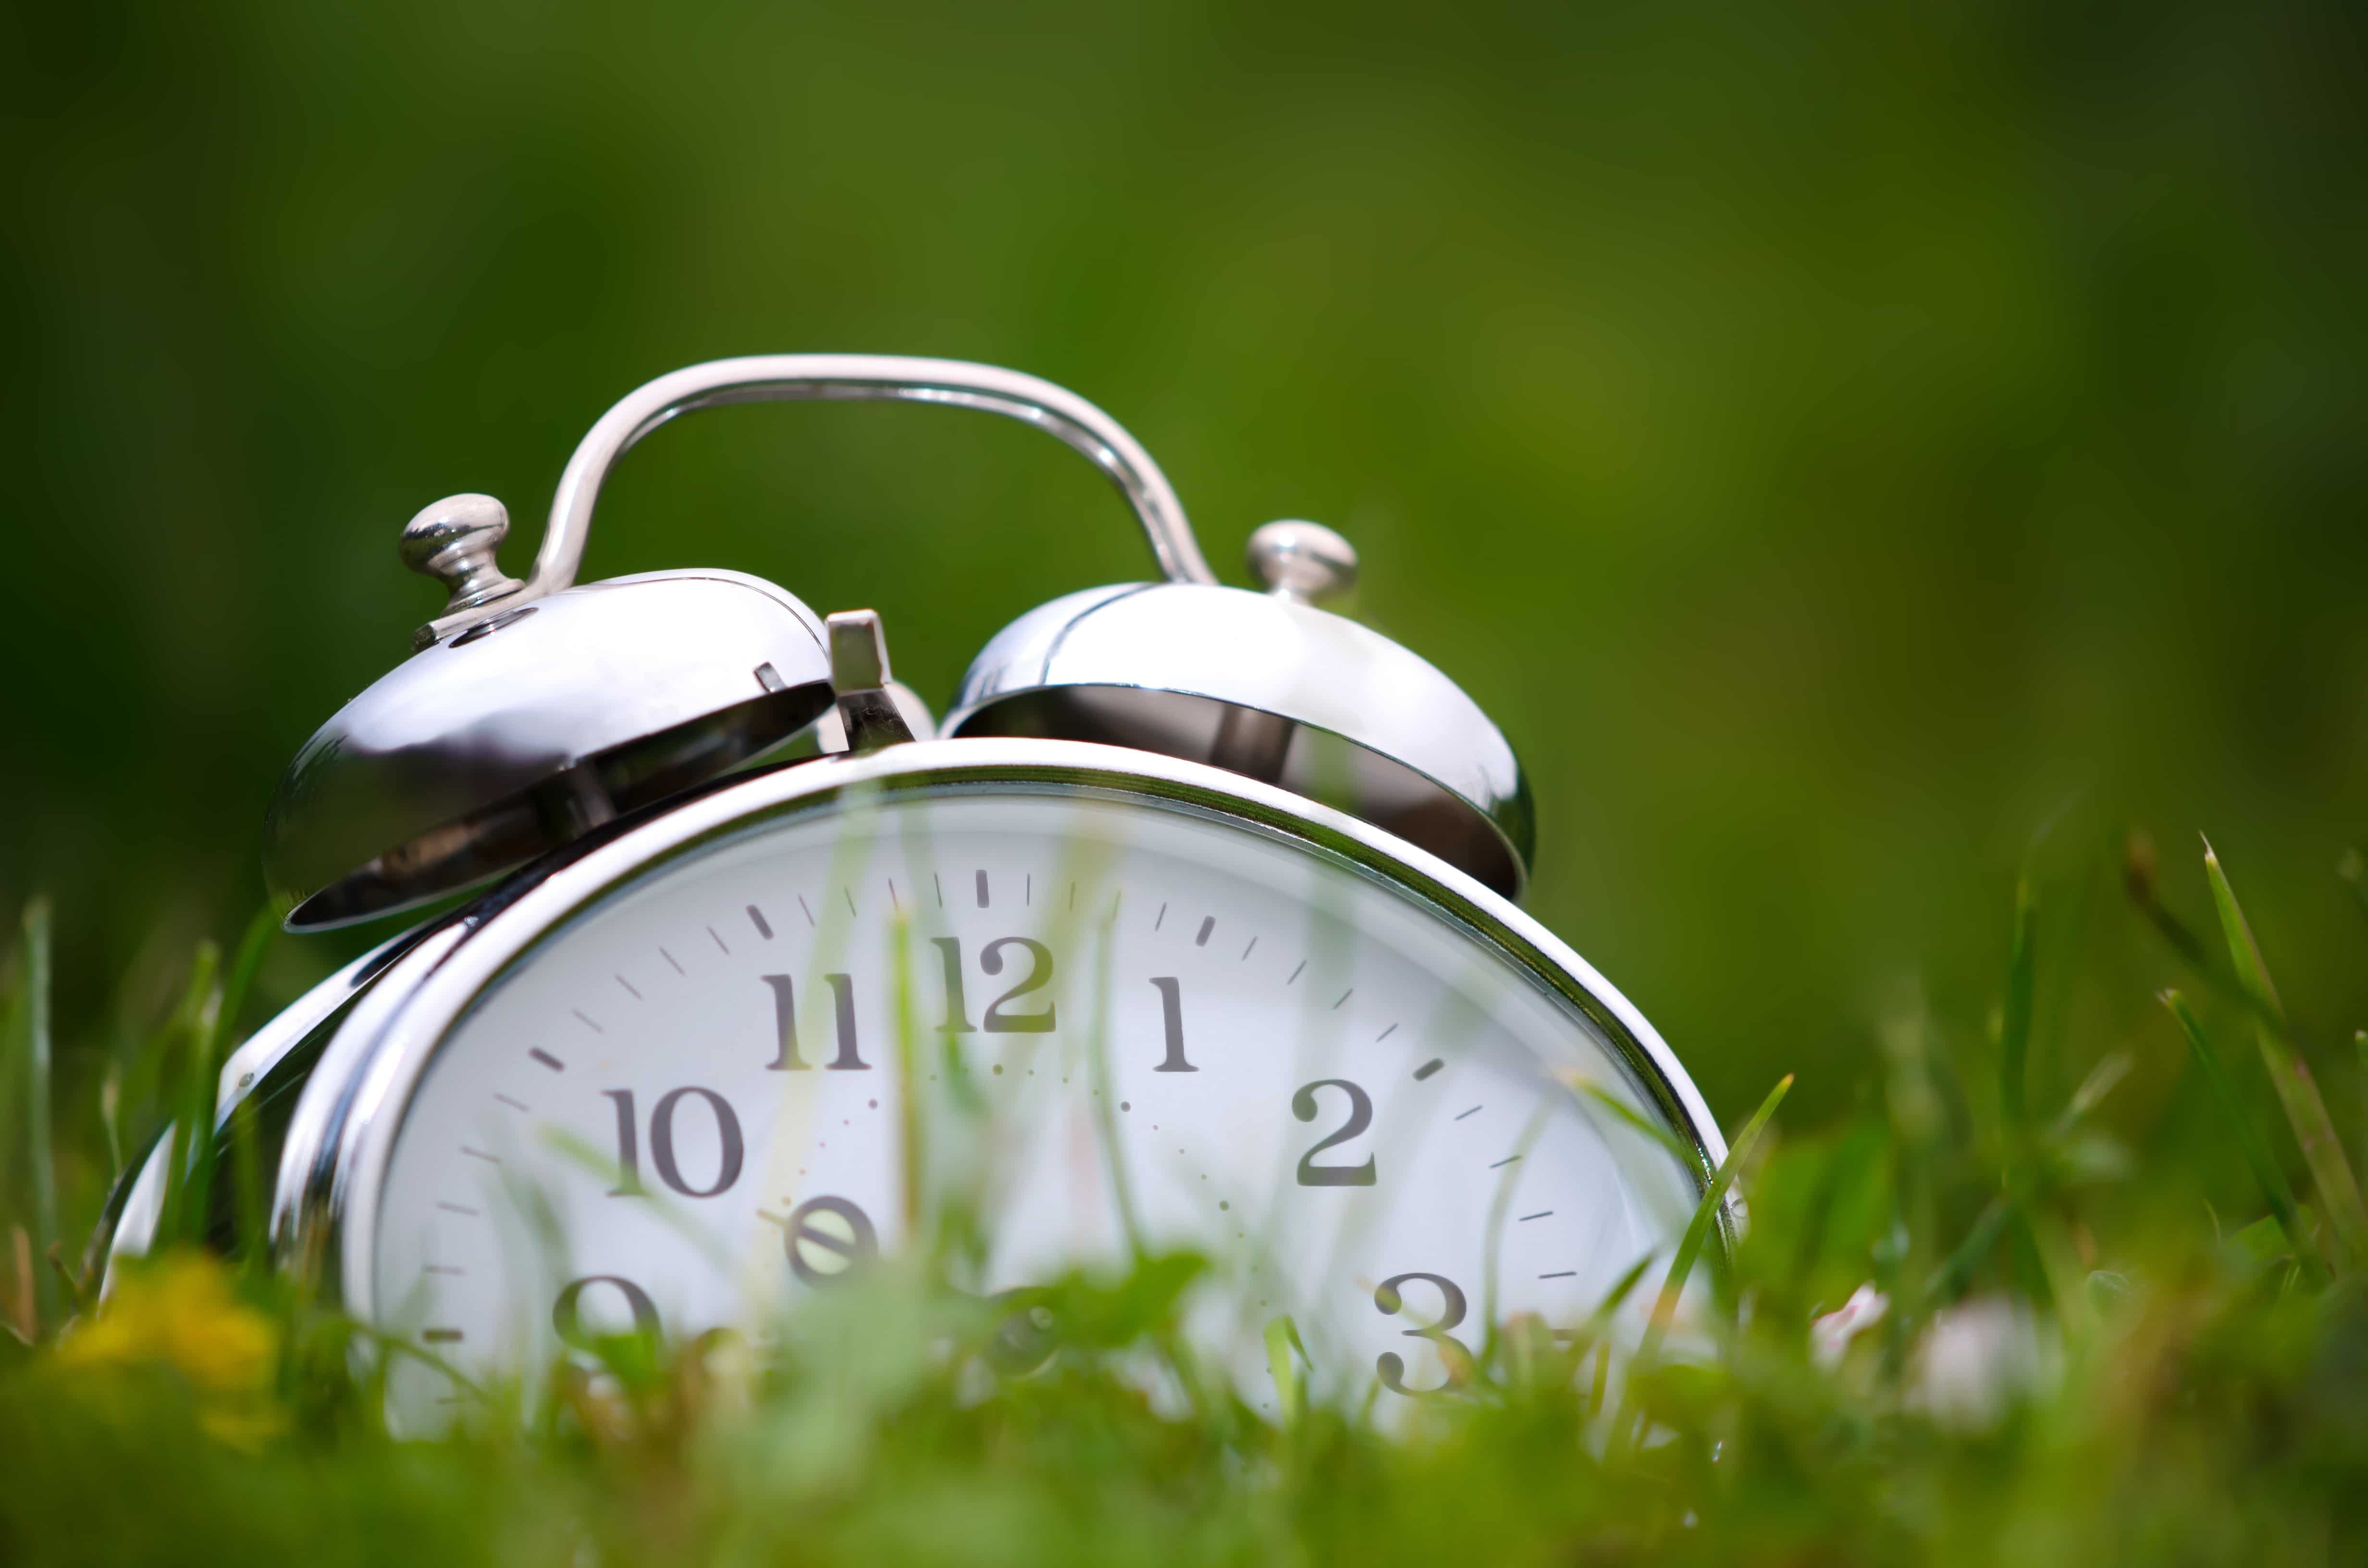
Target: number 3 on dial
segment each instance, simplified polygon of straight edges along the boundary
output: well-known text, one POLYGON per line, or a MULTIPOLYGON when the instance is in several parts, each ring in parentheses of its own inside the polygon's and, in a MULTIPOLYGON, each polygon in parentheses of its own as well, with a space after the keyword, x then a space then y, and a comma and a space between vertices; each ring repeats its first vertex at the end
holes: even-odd
POLYGON ((1383 1387, 1407 1396, 1439 1393, 1471 1381, 1475 1369, 1470 1350, 1449 1332, 1463 1321, 1467 1309, 1465 1295, 1453 1282, 1441 1275, 1409 1271, 1383 1281, 1374 1293, 1375 1307, 1385 1315, 1396 1315, 1405 1304, 1401 1288, 1411 1281, 1424 1281, 1437 1290, 1441 1299, 1440 1320, 1428 1326, 1404 1331, 1405 1336, 1429 1339, 1436 1346, 1448 1373, 1448 1381, 1436 1389, 1410 1389, 1404 1382, 1406 1369, 1403 1358, 1393 1351, 1381 1354, 1377 1360, 1377 1371, 1383 1387))

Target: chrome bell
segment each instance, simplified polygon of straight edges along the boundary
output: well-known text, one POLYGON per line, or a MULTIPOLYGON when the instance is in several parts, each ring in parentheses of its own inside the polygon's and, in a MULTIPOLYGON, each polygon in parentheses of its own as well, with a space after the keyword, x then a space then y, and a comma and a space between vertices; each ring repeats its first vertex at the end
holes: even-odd
POLYGON ((644 385, 612 407, 582 440, 563 475, 531 574, 516 581, 495 561, 508 517, 492 496, 456 495, 420 513, 404 531, 404 562, 449 585, 445 610, 417 632, 415 655, 355 699, 307 743, 281 781, 266 823, 265 870, 295 930, 328 928, 419 906, 516 867, 623 812, 655 804, 738 767, 938 733, 920 701, 890 679, 877 618, 866 610, 823 620, 786 590, 741 573, 679 570, 575 585, 589 523, 606 474, 641 437, 684 412, 746 401, 891 399, 962 407, 1022 419, 1093 460, 1130 503, 1167 582, 1087 590, 1039 608, 997 635, 965 676, 944 733, 1092 740, 1217 765, 1326 801, 1398 834, 1510 896, 1523 883, 1531 847, 1530 800, 1509 745, 1469 698, 1429 665, 1382 636, 1315 606, 1354 578, 1355 554, 1337 534, 1309 523, 1269 524, 1250 544, 1267 595, 1219 586, 1166 477, 1134 439, 1094 405, 1035 377, 963 362, 869 356, 766 356, 695 365, 644 385))
POLYGON ((518 584, 499 574, 494 554, 508 526, 504 507, 490 495, 457 495, 426 509, 404 531, 404 560, 452 585, 451 614, 484 604, 500 611, 443 634, 349 702, 305 744, 281 780, 266 822, 266 874, 274 892, 292 902, 289 928, 319 930, 424 903, 524 862, 622 812, 666 798, 759 754, 812 725, 835 701, 824 624, 796 597, 756 577, 727 572, 662 572, 586 585, 517 605, 518 584))
POLYGON ((1105 586, 1064 596, 1026 615, 993 638, 964 676, 942 727, 946 735, 1024 736, 1102 742, 1216 766, 1324 802, 1399 835, 1510 898, 1520 894, 1534 846, 1531 797, 1513 749, 1474 701, 1429 663, 1372 630, 1316 607, 1354 585, 1358 557, 1342 536, 1311 521, 1276 521, 1256 530, 1247 553, 1266 594, 1190 581, 1105 586))

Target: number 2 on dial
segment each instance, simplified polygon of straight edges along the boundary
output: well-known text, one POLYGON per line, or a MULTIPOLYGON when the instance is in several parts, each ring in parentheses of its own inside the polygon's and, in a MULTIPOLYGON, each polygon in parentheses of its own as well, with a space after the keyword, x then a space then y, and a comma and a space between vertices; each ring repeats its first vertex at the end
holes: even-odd
POLYGON ((1344 1079, 1326 1079, 1306 1084, 1293 1094, 1292 1104, 1294 1116, 1304 1122, 1315 1120, 1318 1113, 1316 1091, 1328 1088, 1342 1090, 1349 1098, 1349 1113, 1347 1121, 1308 1151, 1297 1165, 1297 1184, 1314 1187, 1367 1187, 1376 1185, 1376 1162, 1372 1155, 1357 1165, 1318 1165, 1315 1156, 1329 1148, 1357 1138, 1371 1127, 1372 1112, 1372 1100, 1363 1087, 1344 1079))

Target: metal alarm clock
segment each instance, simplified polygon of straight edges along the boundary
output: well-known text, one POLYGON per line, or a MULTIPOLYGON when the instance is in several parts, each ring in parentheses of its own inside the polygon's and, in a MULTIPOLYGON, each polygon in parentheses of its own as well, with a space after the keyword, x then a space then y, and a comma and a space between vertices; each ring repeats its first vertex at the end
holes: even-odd
MULTIPOLYGON (((1264 594, 1218 585, 1170 485, 1141 446, 1098 407, 1036 378, 975 364, 869 356, 770 356, 704 363, 649 382, 599 419, 567 464, 529 576, 502 574, 500 503, 461 494, 425 509, 403 532, 403 558, 451 589, 411 657, 337 713, 298 755, 269 810, 266 870, 297 932, 377 919, 493 885, 346 967, 241 1046, 223 1074, 220 1115, 251 1095, 279 1158, 271 1223, 279 1258, 364 1323, 430 1353, 394 1367, 393 1408, 415 1426, 460 1397, 443 1368, 529 1373, 604 1332, 762 1325, 907 1241, 931 1184, 974 1205, 988 1242, 979 1288, 1009 1290, 1144 1248, 1192 1247, 1220 1262, 1189 1326, 1247 1366, 1263 1321, 1291 1313, 1319 1386, 1415 1396, 1447 1385, 1464 1349, 1517 1312, 1572 1324, 1645 1256, 1669 1253, 1725 1149, 1696 1089, 1648 1022, 1581 959, 1516 906, 1531 853, 1531 799, 1508 743, 1462 689, 1412 652, 1320 606, 1357 571, 1347 541, 1310 522, 1269 523, 1248 543, 1264 594), (899 398, 1023 419, 1095 462, 1134 510, 1161 580, 1072 592, 1014 620, 973 663, 939 722, 892 677, 881 620, 868 610, 823 618, 772 583, 730 571, 677 571, 575 584, 603 479, 631 446, 679 414, 734 402, 899 398)), ((114 1250, 144 1247, 164 1184, 160 1151, 120 1202, 114 1250)))

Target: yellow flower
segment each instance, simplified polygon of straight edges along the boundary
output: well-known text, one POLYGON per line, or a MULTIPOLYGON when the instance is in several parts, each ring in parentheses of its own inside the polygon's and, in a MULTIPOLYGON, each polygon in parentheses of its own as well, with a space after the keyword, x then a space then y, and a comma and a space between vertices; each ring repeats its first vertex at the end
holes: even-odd
POLYGON ((228 1268, 211 1255, 186 1251, 126 1272, 96 1316, 82 1323, 60 1341, 55 1355, 62 1367, 93 1370, 164 1367, 177 1372, 198 1395, 199 1424, 213 1437, 240 1448, 256 1448, 285 1423, 271 1395, 279 1346, 276 1325, 236 1298, 228 1268))

